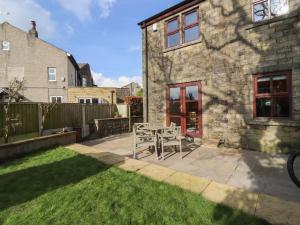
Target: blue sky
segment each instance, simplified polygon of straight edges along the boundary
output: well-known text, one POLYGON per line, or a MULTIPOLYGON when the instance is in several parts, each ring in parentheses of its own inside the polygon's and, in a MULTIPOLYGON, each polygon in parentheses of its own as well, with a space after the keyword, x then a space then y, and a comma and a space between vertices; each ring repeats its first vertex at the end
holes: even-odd
POLYGON ((93 70, 96 82, 101 86, 120 86, 127 82, 134 81, 141 82, 142 65, 141 48, 141 33, 140 29, 137 25, 138 22, 181 1, 179 0, 73 0, 0 0, 0 21, 7 20, 12 24, 26 30, 30 28, 30 20, 36 20, 39 33, 41 38, 73 54, 78 62, 88 62, 93 70))

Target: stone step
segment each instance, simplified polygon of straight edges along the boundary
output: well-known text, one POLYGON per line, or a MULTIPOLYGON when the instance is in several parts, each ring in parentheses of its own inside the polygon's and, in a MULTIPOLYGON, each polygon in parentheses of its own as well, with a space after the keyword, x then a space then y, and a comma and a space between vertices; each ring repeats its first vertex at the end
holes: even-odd
POLYGON ((201 146, 207 147, 211 147, 215 148, 219 146, 220 140, 218 139, 210 139, 203 141, 203 145, 201 146))

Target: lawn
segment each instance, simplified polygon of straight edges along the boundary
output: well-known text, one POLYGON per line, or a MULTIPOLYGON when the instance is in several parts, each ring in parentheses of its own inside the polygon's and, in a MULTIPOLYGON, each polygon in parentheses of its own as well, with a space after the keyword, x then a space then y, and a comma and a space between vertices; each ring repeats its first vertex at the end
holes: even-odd
POLYGON ((245 224, 250 225, 269 224, 263 220, 248 215, 240 211, 236 210, 204 200, 201 196, 164 183, 156 182, 142 176, 104 165, 93 159, 79 155, 62 147, 51 151, 47 151, 0 165, 0 224, 28 225, 61 224, 116 224, 120 225, 133 224, 158 224, 175 225, 179 224, 204 225, 212 224, 233 225, 240 225, 245 224))

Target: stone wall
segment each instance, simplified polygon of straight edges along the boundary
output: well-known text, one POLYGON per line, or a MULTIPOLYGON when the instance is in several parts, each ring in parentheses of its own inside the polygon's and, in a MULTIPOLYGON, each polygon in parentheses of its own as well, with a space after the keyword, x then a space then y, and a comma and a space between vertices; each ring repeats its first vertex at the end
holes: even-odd
POLYGON ((41 150, 48 149, 59 146, 67 145, 72 144, 76 142, 76 132, 67 132, 69 133, 58 134, 35 138, 14 143, 2 145, 0 145, 0 162, 7 161, 7 160, 23 156, 27 154, 41 150))
POLYGON ((143 63, 144 85, 145 87, 146 59, 149 64, 149 77, 148 82, 149 100, 145 94, 144 108, 149 102, 149 123, 166 123, 166 84, 196 81, 202 81, 203 133, 203 140, 216 139, 224 139, 227 146, 238 148, 242 147, 271 152, 289 151, 296 148, 300 148, 300 143, 295 140, 300 139, 299 123, 300 119, 300 18, 299 10, 300 2, 296 0, 290 0, 290 13, 261 23, 253 23, 251 14, 252 10, 251 1, 245 0, 227 0, 221 1, 212 0, 199 3, 201 37, 199 41, 179 46, 169 49, 165 49, 164 38, 164 22, 175 15, 157 23, 158 31, 153 33, 152 26, 147 26, 148 46, 148 60, 146 56, 146 49, 145 44, 146 32, 143 28, 143 63), (292 118, 280 121, 274 120, 257 121, 253 116, 253 74, 265 72, 273 72, 283 70, 292 70, 292 118))

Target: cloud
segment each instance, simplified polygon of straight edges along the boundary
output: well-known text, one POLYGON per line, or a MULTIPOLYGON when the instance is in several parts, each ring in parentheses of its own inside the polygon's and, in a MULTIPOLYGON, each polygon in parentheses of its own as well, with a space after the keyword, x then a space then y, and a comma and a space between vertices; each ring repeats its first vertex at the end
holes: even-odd
POLYGON ((101 73, 97 73, 93 71, 92 72, 95 83, 96 84, 100 87, 122 87, 132 82, 136 82, 142 85, 142 78, 137 76, 133 76, 131 77, 127 76, 123 76, 116 78, 118 79, 113 79, 104 75, 101 73))
POLYGON ((74 30, 73 26, 68 23, 66 23, 65 26, 67 34, 72 35, 73 34, 75 30, 74 30))
POLYGON ((109 17, 111 10, 111 9, 116 2, 116 0, 98 0, 98 4, 100 8, 100 16, 101 18, 105 18, 109 17))
POLYGON ((80 21, 84 21, 89 20, 92 18, 92 8, 97 5, 100 11, 100 17, 103 18, 107 18, 110 14, 111 10, 113 6, 116 2, 116 0, 75 0, 70 3, 70 0, 57 0, 58 3, 66 10, 74 14, 80 21))
POLYGON ((66 0, 57 0, 60 5, 66 10, 69 11, 78 17, 79 20, 82 21, 86 20, 91 18, 91 12, 92 0, 72 0, 74 1, 66 0))
POLYGON ((141 51, 141 46, 139 45, 130 45, 128 49, 129 52, 137 52, 141 51))
POLYGON ((0 0, 0 9, 1 13, 0 18, 0 22, 8 21, 9 23, 26 31, 30 29, 30 21, 34 19, 37 23, 38 32, 40 37, 45 38, 49 38, 53 36, 55 29, 55 23, 51 17, 51 13, 40 5, 34 0, 0 0), (6 14, 9 13, 9 15, 6 14))

